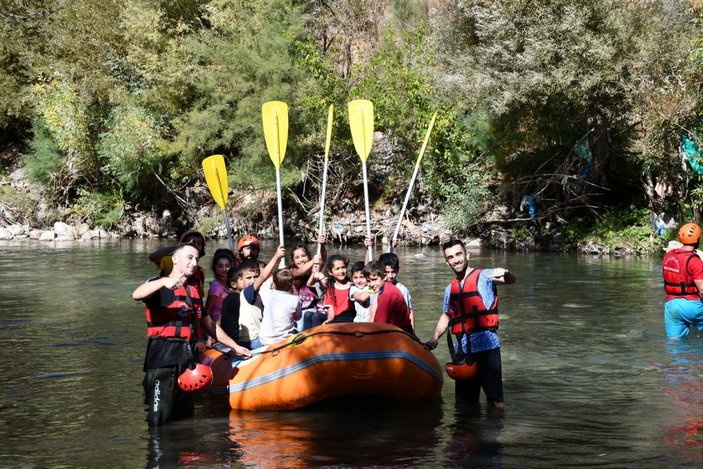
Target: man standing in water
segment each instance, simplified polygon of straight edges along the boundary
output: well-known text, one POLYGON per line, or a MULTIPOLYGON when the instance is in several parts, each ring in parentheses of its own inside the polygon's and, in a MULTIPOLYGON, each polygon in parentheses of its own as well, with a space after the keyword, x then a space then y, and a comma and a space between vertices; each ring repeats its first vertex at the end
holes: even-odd
POLYGON ((701 229, 697 224, 689 223, 682 226, 678 233, 679 240, 684 246, 669 250, 664 257, 662 264, 662 271, 666 295, 664 317, 665 330, 668 337, 686 337, 689 333, 689 326, 694 326, 699 330, 703 330, 703 303, 701 299, 703 292, 703 262, 696 252, 701 236, 701 229))
POLYGON ((187 281, 198 268, 199 251, 197 246, 183 244, 178 246, 172 253, 173 268, 167 276, 152 279, 136 288, 132 295, 134 300, 144 301, 147 324, 148 343, 144 365, 146 376, 144 382, 148 412, 148 426, 157 426, 176 419, 192 416, 194 412, 193 394, 182 391, 177 382, 182 373, 196 361, 193 351, 197 337, 196 330, 200 325, 213 337, 246 358, 250 356, 250 351, 238 345, 215 323, 208 318, 202 307, 202 301, 197 288, 187 281))
POLYGON ((466 249, 461 240, 451 240, 443 245, 445 261, 456 275, 444 292, 443 313, 438 321, 433 335, 425 344, 431 349, 436 348, 439 338, 451 327, 451 334, 456 335, 458 352, 453 352, 453 343, 450 339, 450 350, 454 362, 459 365, 467 358, 478 365, 477 375, 468 379, 455 379, 456 401, 478 403, 482 387, 490 405, 496 408, 504 408, 500 348, 500 343, 497 333, 499 323, 496 285, 515 283, 515 277, 506 268, 482 269, 469 267, 466 249))

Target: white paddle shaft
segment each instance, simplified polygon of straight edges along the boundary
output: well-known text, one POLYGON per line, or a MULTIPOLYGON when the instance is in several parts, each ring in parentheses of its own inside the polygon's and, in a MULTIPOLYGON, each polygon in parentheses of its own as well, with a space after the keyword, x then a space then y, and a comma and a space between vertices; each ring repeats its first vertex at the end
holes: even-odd
MULTIPOLYGON (((368 190, 367 169, 366 162, 362 161, 363 180, 364 186, 365 207, 366 225, 367 236, 370 238, 371 236, 370 213, 369 198, 368 190)), ((372 246, 368 246, 369 259, 373 261, 373 253, 372 246)))

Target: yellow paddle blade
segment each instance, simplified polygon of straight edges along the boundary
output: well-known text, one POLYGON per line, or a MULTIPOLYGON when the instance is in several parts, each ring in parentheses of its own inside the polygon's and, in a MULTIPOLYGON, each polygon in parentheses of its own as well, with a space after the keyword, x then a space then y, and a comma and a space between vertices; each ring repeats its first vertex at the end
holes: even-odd
POLYGON ((357 152, 364 163, 367 159, 372 147, 374 126, 373 119, 373 104, 367 100, 352 100, 348 105, 350 127, 354 145, 357 152))
POLYGON ((262 119, 265 139, 269 155, 276 169, 279 169, 284 159, 286 150, 288 133, 288 107, 286 103, 278 101, 270 101, 262 104, 262 119))
POLYGON ((328 117, 326 137, 325 154, 325 161, 328 161, 329 157, 329 152, 330 148, 333 125, 334 104, 331 104, 328 109, 328 117))
POLYGON ((204 171, 206 182, 214 200, 220 208, 224 210, 228 196, 228 178, 223 155, 213 155, 203 160, 202 165, 204 171))

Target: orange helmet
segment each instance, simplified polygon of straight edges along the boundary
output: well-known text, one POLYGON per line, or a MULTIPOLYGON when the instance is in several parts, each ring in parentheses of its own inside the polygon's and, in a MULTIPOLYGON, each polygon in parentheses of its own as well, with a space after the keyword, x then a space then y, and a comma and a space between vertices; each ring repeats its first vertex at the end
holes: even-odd
POLYGON ((685 245, 694 245, 698 243, 701 236, 701 229, 698 224, 692 223, 687 223, 680 228, 678 233, 678 237, 681 242, 685 245))
POLYGON ((181 389, 186 392, 190 392, 204 390, 210 385, 213 379, 213 375, 210 366, 198 363, 192 368, 187 368, 178 378, 178 384, 181 389))
POLYGON ((469 380, 475 378, 478 372, 478 365, 476 362, 466 363, 464 360, 459 363, 454 363, 450 362, 445 365, 448 376, 453 379, 458 381, 469 380))
POLYGON ((240 238, 237 244, 237 250, 240 251, 245 247, 255 245, 256 247, 260 247, 260 243, 259 240, 254 236, 248 235, 240 238))

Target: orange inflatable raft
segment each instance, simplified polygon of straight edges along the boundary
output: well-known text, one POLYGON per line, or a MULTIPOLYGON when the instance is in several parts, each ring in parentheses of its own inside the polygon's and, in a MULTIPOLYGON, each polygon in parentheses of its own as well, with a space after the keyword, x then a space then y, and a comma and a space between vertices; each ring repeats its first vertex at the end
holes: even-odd
POLYGON ((367 323, 326 324, 307 330, 278 343, 254 351, 252 358, 245 360, 228 353, 229 349, 207 349, 200 361, 212 367, 214 379, 209 392, 227 402, 232 409, 255 410, 287 410, 300 408, 331 397, 359 395, 372 396, 392 402, 406 403, 440 396, 444 377, 438 362, 432 353, 413 336, 392 325, 367 323))

